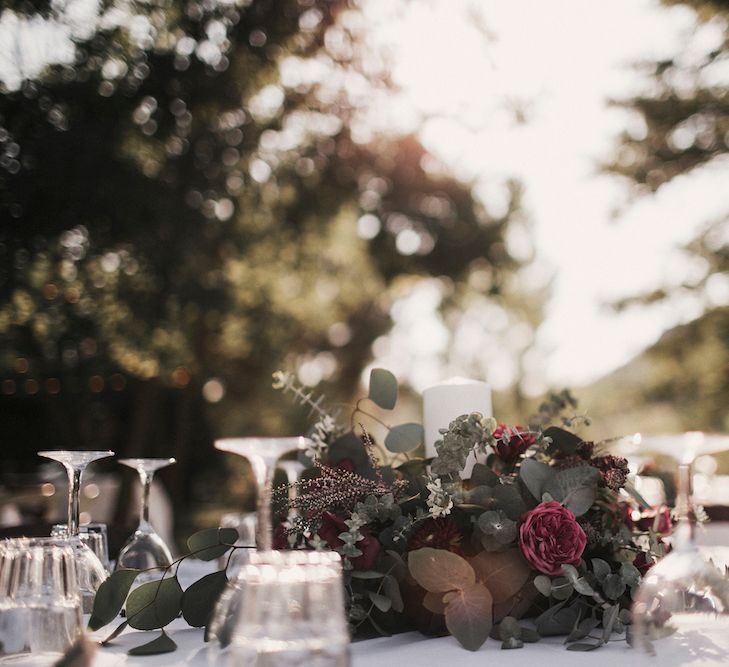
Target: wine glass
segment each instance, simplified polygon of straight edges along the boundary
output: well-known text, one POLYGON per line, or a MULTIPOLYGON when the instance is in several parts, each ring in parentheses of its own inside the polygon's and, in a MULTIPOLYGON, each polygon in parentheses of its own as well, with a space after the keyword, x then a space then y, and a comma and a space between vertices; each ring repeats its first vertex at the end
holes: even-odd
POLYGON ((176 463, 175 458, 131 458, 129 459, 120 459, 119 463, 135 469, 139 475, 142 486, 142 495, 139 525, 135 532, 127 541, 120 551, 116 564, 116 569, 128 569, 151 570, 146 578, 156 578, 155 570, 166 568, 172 563, 172 556, 170 550, 164 541, 154 529, 149 520, 149 499, 151 487, 155 472, 160 469, 176 463))
POLYGON ((278 551, 251 553, 250 563, 243 568, 242 575, 245 587, 234 624, 230 646, 225 651, 230 665, 246 665, 250 667, 292 667, 296 666, 319 667, 347 667, 349 663, 349 637, 345 613, 340 555, 334 552, 298 551, 278 551))
POLYGON ((246 458, 251 465, 258 487, 256 509, 257 518, 256 529, 256 548, 260 551, 271 551, 272 545, 271 500, 273 479, 278 459, 288 452, 304 449, 314 443, 302 436, 281 438, 228 438, 215 441, 215 447, 221 451, 233 453, 246 458))
POLYGON ((76 576, 76 552, 65 538, 20 538, 0 541, 0 664, 53 665, 82 633, 82 602, 76 576))
POLYGON ((678 664, 695 660, 705 664, 727 664, 729 653, 725 639, 729 626, 729 581, 725 572, 719 569, 701 554, 693 539, 692 494, 692 462, 699 455, 715 453, 729 449, 729 436, 689 432, 684 434, 635 438, 631 446, 640 446, 646 451, 654 451, 674 458, 678 463, 676 510, 678 521, 672 537, 672 551, 647 572, 634 598, 632 635, 634 645, 650 653, 665 657, 678 664))
MULTIPOLYGON (((233 453, 244 457, 250 462, 258 487, 256 508, 255 537, 256 552, 260 554, 272 552, 272 541, 271 499, 273 479, 278 458, 291 451, 302 450, 313 444, 306 437, 301 436, 282 438, 228 438, 215 441, 215 446, 218 450, 233 453)), ((230 643, 234 624, 238 616, 242 601, 245 597, 246 571, 244 566, 230 581, 218 600, 208 630, 208 636, 224 647, 230 643)))
POLYGON ((76 557, 77 578, 82 597, 84 614, 90 612, 93 606, 93 602, 96 592, 103 581, 108 577, 108 573, 97 556, 79 537, 80 495, 81 478, 85 469, 91 462, 114 455, 113 451, 55 450, 37 452, 39 456, 57 461, 63 465, 67 470, 69 482, 68 503, 67 540, 74 549, 76 557))
POLYGON ((288 515, 295 515, 299 512, 293 507, 297 494, 298 490, 296 485, 298 482, 305 467, 299 460, 286 460, 278 462, 278 467, 286 474, 288 486, 288 496, 290 509, 288 515))

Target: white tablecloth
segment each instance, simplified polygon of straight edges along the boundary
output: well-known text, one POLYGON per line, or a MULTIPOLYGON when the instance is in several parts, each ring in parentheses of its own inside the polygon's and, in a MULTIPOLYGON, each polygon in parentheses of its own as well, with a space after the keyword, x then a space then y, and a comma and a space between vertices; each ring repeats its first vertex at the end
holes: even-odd
MULTIPOLYGON (((703 647, 704 652, 701 656, 693 655, 684 647, 666 655, 657 642, 658 657, 650 658, 641 652, 630 648, 622 641, 616 641, 589 653, 567 651, 561 637, 547 638, 518 650, 501 650, 500 642, 490 639, 476 652, 465 651, 453 637, 427 638, 414 631, 393 636, 354 642, 352 646, 352 667, 419 667, 456 664, 460 667, 480 667, 498 662, 499 667, 548 667, 552 665, 563 667, 624 667, 652 665, 656 667, 673 667, 708 664, 705 659, 729 655, 729 632, 717 642, 703 647)), ((215 649, 203 642, 203 630, 190 628, 182 619, 177 619, 168 628, 168 633, 178 645, 177 652, 160 655, 135 657, 127 655, 128 649, 151 640, 157 634, 127 630, 111 645, 98 649, 93 667, 226 667, 215 649)), ((697 536, 700 543, 713 545, 729 545, 729 525, 716 524, 697 536)), ((211 563, 184 562, 178 574, 183 588, 211 570, 211 563)), ((727 548, 705 549, 718 562, 727 562, 727 548)), ((101 637, 108 635, 115 626, 111 624, 94 636, 101 637)), ((729 657, 723 663, 729 665, 729 657)))

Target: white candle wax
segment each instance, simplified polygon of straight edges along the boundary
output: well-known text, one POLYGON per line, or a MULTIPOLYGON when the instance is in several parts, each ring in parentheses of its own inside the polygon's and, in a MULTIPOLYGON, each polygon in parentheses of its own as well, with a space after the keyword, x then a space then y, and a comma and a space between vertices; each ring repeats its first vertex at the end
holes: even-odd
POLYGON ((478 412, 485 416, 492 416, 491 391, 489 385, 485 382, 461 378, 453 378, 423 390, 423 416, 425 436, 425 457, 436 457, 435 443, 441 436, 438 429, 447 428, 452 420, 461 415, 473 412, 478 412))

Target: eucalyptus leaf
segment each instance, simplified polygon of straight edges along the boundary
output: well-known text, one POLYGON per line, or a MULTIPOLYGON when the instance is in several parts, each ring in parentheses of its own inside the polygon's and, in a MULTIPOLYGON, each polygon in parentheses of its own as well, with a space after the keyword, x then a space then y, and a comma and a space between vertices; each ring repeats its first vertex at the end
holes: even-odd
POLYGON ((478 650, 488 637, 492 626, 492 613, 493 599, 488 589, 481 584, 476 583, 472 585, 450 594, 445 609, 445 616, 446 626, 451 634, 467 649, 473 651, 478 650))
POLYGON ((128 654, 135 656, 162 654, 172 652, 177 649, 177 644, 163 630, 159 636, 149 642, 133 648, 128 651, 128 654))
POLYGON ((595 487, 600 479, 600 474, 598 470, 592 466, 585 465, 561 470, 546 483, 544 490, 560 502, 564 501, 573 492, 578 489, 585 487, 595 487))
POLYGON ((476 463, 473 467, 470 479, 472 485, 475 486, 483 485, 488 486, 493 486, 499 483, 499 477, 491 468, 481 463, 476 463))
POLYGON ((368 596, 370 600, 380 611, 385 612, 389 611, 392 606, 392 602, 390 598, 386 596, 373 591, 368 591, 368 596))
POLYGON ((543 463, 538 462, 533 459, 526 459, 521 463, 520 470, 520 477, 529 491, 536 500, 540 500, 547 484, 557 473, 555 469, 543 463))
POLYGON ((603 611, 602 626, 603 624, 603 642, 607 642, 613 630, 614 625, 618 618, 619 610, 619 605, 616 604, 603 611))
POLYGON ((395 577, 388 573, 383 580, 383 590, 387 596, 391 600, 391 604, 393 611, 400 613, 404 610, 404 604, 401 593, 399 584, 395 577))
POLYGON ((598 581, 603 582, 607 576, 611 574, 611 567, 605 560, 598 558, 592 558, 591 561, 593 571, 598 581))
POLYGON ((415 423, 407 423, 392 427, 386 435, 384 443, 386 448, 390 451, 396 453, 404 453, 414 449, 423 443, 424 437, 424 433, 422 425, 415 423))
POLYGON ((551 593, 552 585, 550 578, 544 575, 537 575, 534 580, 534 584, 538 591, 545 597, 549 597, 551 593))
POLYGON ((562 601, 566 600, 574 593, 574 588, 571 582, 564 577, 556 577, 552 582, 551 595, 556 599, 562 601))
POLYGON ((504 641, 510 638, 521 638, 521 628, 515 618, 510 616, 505 616, 499 624, 499 638, 504 641))
POLYGON ((596 486, 585 486, 569 492, 563 501, 563 505, 573 513, 577 517, 582 515, 588 511, 594 503, 596 498, 597 492, 596 486))
POLYGON ((397 379, 390 371, 380 368, 373 368, 370 374, 369 389, 368 398, 381 408, 389 410, 393 409, 397 400, 397 379))
POLYGON ((475 582, 476 578, 473 567, 461 556, 445 550, 426 547, 408 553, 408 565, 410 573, 415 579, 419 585, 429 591, 443 593, 472 586, 475 582))
POLYGON ((126 616, 130 627, 141 630, 152 630, 164 627, 178 616, 181 610, 181 604, 183 592, 176 577, 171 577, 158 581, 154 581, 143 584, 130 593, 126 605, 126 616))
POLYGON ((591 585, 589 583, 586 578, 580 577, 572 584, 577 592, 583 595, 587 595, 592 596, 595 592, 591 585))
POLYGON ((602 587, 603 591, 608 598, 612 600, 616 600, 626 591, 626 585, 619 574, 609 574, 602 583, 602 587))
POLYGON ((571 432, 555 426, 547 428, 544 432, 544 436, 550 439, 552 444, 552 448, 556 448, 561 452, 565 454, 574 454, 583 440, 571 432))
POLYGON ((599 624, 598 618, 589 617, 588 618, 582 619, 567 637, 564 642, 567 643, 583 639, 589 635, 599 624))
POLYGON ((500 484, 493 488, 493 493, 496 504, 510 519, 514 521, 518 520, 527 509, 526 505, 516 484, 500 484))
POLYGON ((102 583, 97 591, 88 625, 91 631, 97 630, 114 620, 118 615, 127 597, 130 588, 140 571, 136 569, 121 569, 114 572, 102 583))
POLYGON ((218 571, 204 576, 192 584, 184 591, 181 603, 183 617, 188 624, 193 627, 202 627, 207 625, 218 599, 227 585, 228 581, 225 571, 218 571))
POLYGON ((583 651, 583 652, 596 650, 602 645, 601 642, 587 643, 589 642, 576 642, 578 643, 573 643, 568 646, 566 650, 575 651, 583 651))
POLYGON ((577 621, 579 613, 575 607, 564 607, 564 600, 558 604, 553 606, 538 617, 535 621, 537 630, 542 637, 558 635, 565 635, 571 632, 577 621))
POLYGON ((620 570, 620 575, 622 580, 626 585, 631 587, 639 584, 641 580, 641 576, 639 571, 632 563, 626 562, 622 562, 620 570))
POLYGON ((194 554, 196 558, 206 561, 214 560, 226 553, 239 538, 238 530, 232 528, 209 528, 197 532, 187 539, 187 544, 190 552, 194 554))

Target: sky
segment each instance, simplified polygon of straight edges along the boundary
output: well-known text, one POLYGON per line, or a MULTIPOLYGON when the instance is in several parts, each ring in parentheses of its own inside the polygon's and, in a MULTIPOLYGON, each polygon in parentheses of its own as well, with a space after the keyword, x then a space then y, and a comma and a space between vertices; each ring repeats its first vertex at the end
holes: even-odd
MULTIPOLYGON (((726 163, 714 164, 692 177, 682 178, 649 197, 629 203, 627 183, 598 172, 597 163, 611 157, 617 134, 628 125, 640 132, 635 119, 607 104, 610 98, 626 98, 646 85, 632 64, 644 59, 674 55, 689 42, 698 53, 721 40, 721 30, 711 25, 694 34, 693 12, 681 7, 667 9, 654 0, 562 0, 555 2, 480 0, 418 0, 400 15, 388 14, 387 0, 371 0, 368 5, 379 45, 390 51, 395 82, 403 89, 399 104, 426 119, 419 133, 425 145, 459 176, 476 182, 488 205, 499 209, 504 178, 518 177, 526 187, 525 207, 530 226, 510 239, 515 252, 531 242, 536 251, 534 276, 553 279, 545 320, 538 330, 533 376, 525 388, 535 395, 549 386, 586 384, 620 366, 656 340, 665 329, 698 316, 704 304, 688 296, 657 307, 633 309, 619 316, 608 306, 615 300, 700 275, 704 268, 678 250, 708 222, 725 211, 725 185, 729 170, 726 163), (515 123, 513 106, 524 107, 525 123, 515 123)), ((381 349, 381 361, 402 365, 403 349, 416 344, 403 330, 421 338, 428 305, 423 305, 381 349)), ((504 388, 514 371, 495 353, 483 374, 495 387, 504 388)), ((729 284, 716 280, 711 293, 712 304, 729 303, 729 284)), ((420 373, 406 369, 421 387, 446 371, 433 366, 420 373)), ((431 352, 449 344, 437 325, 430 324, 431 352)))

